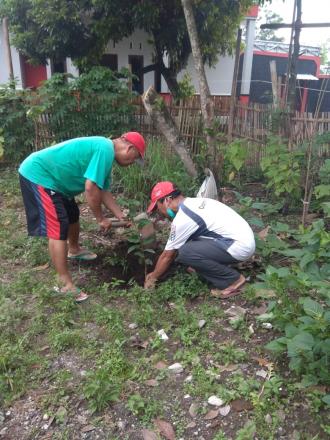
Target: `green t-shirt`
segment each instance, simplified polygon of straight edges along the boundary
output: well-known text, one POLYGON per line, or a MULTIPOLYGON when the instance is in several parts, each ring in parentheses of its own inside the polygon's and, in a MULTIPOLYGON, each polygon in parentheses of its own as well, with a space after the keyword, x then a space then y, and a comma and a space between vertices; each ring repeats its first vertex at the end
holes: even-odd
POLYGON ((85 137, 69 140, 33 153, 24 160, 19 169, 19 173, 24 177, 34 183, 61 193, 67 197, 71 198, 81 193, 85 190, 85 181, 88 179, 95 183, 101 190, 108 190, 110 187, 111 173, 114 157, 114 146, 112 140, 99 136, 93 137, 85 137))

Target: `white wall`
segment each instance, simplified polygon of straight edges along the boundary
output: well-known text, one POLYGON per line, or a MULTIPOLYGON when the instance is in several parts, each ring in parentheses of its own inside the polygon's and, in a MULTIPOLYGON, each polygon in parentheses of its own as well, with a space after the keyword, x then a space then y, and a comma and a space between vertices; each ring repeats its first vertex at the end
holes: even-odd
MULTIPOLYGON (((145 67, 153 63, 152 57, 153 47, 147 42, 150 37, 147 33, 141 30, 136 30, 131 36, 119 42, 114 44, 112 40, 109 42, 107 47, 105 53, 112 54, 117 54, 118 58, 118 70, 124 67, 128 68, 128 55, 141 55, 144 57, 143 61, 145 67)), ((144 75, 144 90, 146 90, 150 85, 154 85, 154 72, 149 72, 144 75)))
MULTIPOLYGON (((209 86, 211 95, 230 95, 231 93, 232 82, 234 65, 234 57, 228 56, 219 57, 218 61, 214 67, 205 66, 205 71, 209 86)), ((188 72, 192 80, 192 84, 194 85, 196 93, 199 93, 199 87, 198 80, 196 72, 193 61, 192 54, 188 60, 187 68, 178 74, 178 80, 181 80, 185 73, 188 72)), ((162 92, 169 92, 166 82, 162 79, 162 92)))
MULTIPOLYGON (((6 50, 4 44, 3 28, 4 27, 0 26, 0 84, 8 82, 9 78, 9 71, 6 58, 6 50)), ((14 77, 18 80, 18 87, 22 87, 22 79, 20 61, 19 55, 17 51, 14 47, 11 47, 12 62, 13 64, 14 77)))

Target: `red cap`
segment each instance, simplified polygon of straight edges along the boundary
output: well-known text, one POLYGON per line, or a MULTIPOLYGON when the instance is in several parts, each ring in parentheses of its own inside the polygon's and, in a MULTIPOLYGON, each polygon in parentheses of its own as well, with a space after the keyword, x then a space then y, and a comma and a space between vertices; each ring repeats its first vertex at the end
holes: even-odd
POLYGON ((165 197, 175 191, 176 189, 172 182, 167 181, 163 181, 158 183, 153 187, 151 194, 151 202, 147 210, 148 213, 152 212, 154 209, 156 205, 157 201, 164 197, 165 197))
POLYGON ((126 133, 122 135, 123 138, 134 146, 139 152, 142 158, 144 158, 145 151, 146 147, 145 141, 143 137, 140 133, 132 131, 126 133))

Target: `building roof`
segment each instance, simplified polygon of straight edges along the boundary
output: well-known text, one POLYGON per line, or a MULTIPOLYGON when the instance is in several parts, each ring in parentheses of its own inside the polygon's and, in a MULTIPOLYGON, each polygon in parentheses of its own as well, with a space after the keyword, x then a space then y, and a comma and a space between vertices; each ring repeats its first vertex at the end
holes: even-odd
POLYGON ((298 78, 296 79, 301 80, 318 81, 320 79, 315 76, 311 74, 299 74, 298 72, 297 77, 298 78))
MULTIPOLYGON (((289 44, 281 42, 270 41, 260 40, 255 40, 254 45, 254 50, 263 51, 267 52, 288 53, 289 51, 289 44)), ((319 57, 321 51, 319 47, 300 45, 300 55, 304 55, 315 56, 319 57)))

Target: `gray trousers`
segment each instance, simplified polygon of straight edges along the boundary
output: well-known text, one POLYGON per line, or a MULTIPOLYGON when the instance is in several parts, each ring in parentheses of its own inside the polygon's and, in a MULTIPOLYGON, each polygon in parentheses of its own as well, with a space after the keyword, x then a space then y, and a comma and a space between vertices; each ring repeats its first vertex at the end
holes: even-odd
POLYGON ((182 264, 193 267, 199 275, 215 286, 217 288, 224 289, 238 280, 240 274, 228 265, 239 262, 226 251, 222 249, 212 239, 198 238, 195 240, 191 240, 185 243, 178 251, 178 255, 176 261, 182 264))

